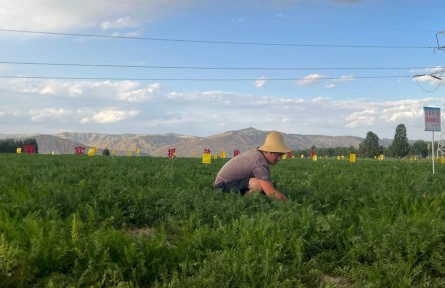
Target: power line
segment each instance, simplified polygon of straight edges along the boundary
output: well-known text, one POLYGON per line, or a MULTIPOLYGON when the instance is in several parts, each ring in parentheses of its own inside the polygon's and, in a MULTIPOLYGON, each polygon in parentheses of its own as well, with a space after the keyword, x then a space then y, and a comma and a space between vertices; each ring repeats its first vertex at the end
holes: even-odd
POLYGON ((56 66, 86 67, 116 68, 135 68, 158 69, 173 69, 196 70, 414 70, 435 69, 441 67, 370 67, 213 67, 191 66, 173 66, 151 65, 132 65, 110 64, 79 63, 61 63, 39 62, 27 62, 5 61, 0 61, 0 64, 19 65, 56 66))
POLYGON ((77 33, 66 33, 58 32, 38 31, 22 30, 10 29, 0 29, 1 32, 23 33, 65 36, 85 37, 96 38, 118 39, 137 40, 175 42, 192 43, 203 44, 215 44, 238 45, 267 46, 277 46, 300 47, 308 47, 331 48, 367 48, 390 49, 434 49, 434 46, 394 46, 372 45, 343 45, 321 44, 303 44, 281 43, 253 42, 220 41, 202 40, 181 39, 167 38, 141 37, 128 36, 110 35, 89 34, 77 33))
MULTIPOLYGON (((61 80, 98 80, 121 81, 255 81, 259 80, 274 81, 304 81, 309 79, 304 78, 268 78, 264 79, 254 78, 135 78, 113 77, 82 77, 42 76, 16 76, 0 75, 0 78, 7 79, 37 79, 46 80, 50 79, 61 80)), ((402 75, 396 76, 393 75, 389 76, 355 76, 347 79, 340 77, 321 77, 314 79, 310 79, 312 81, 333 80, 337 80, 346 81, 358 79, 379 79, 402 78, 413 78, 413 75, 402 75)))

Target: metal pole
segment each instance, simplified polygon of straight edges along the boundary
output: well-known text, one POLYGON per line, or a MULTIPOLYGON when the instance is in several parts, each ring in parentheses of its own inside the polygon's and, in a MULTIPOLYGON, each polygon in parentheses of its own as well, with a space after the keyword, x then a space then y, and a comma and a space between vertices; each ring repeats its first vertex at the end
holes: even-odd
POLYGON ((433 176, 435 173, 435 162, 434 164, 435 160, 434 145, 434 131, 432 131, 432 154, 431 152, 432 158, 432 166, 433 176))

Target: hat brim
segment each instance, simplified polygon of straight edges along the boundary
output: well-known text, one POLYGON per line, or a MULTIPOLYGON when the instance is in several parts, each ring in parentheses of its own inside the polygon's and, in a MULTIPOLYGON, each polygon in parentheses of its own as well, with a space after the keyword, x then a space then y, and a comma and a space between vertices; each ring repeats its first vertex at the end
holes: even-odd
POLYGON ((258 150, 259 150, 267 152, 286 153, 287 153, 291 151, 289 148, 284 145, 264 145, 258 148, 258 150))

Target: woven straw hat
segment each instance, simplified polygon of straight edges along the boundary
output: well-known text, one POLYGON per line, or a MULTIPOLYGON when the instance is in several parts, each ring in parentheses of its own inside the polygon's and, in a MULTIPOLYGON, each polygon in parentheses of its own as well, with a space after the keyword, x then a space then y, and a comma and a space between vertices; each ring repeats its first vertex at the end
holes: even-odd
POLYGON ((279 133, 275 131, 273 131, 267 135, 264 143, 260 148, 259 146, 258 150, 269 152, 287 153, 291 150, 288 147, 284 145, 284 140, 283 136, 279 133))

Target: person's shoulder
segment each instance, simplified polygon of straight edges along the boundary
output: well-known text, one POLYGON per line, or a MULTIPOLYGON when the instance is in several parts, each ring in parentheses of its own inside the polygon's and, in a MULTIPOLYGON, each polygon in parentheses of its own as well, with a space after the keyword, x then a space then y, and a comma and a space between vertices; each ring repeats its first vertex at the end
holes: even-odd
POLYGON ((253 155, 258 154, 262 153, 258 150, 258 149, 257 147, 253 147, 255 148, 251 148, 245 152, 243 153, 246 154, 255 154, 253 155))

